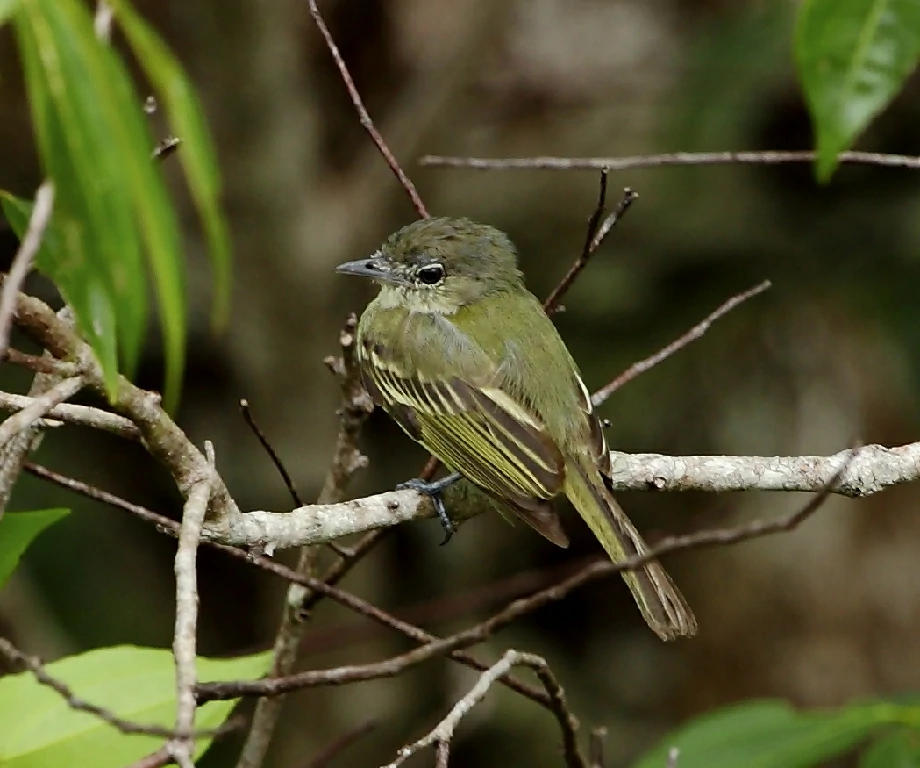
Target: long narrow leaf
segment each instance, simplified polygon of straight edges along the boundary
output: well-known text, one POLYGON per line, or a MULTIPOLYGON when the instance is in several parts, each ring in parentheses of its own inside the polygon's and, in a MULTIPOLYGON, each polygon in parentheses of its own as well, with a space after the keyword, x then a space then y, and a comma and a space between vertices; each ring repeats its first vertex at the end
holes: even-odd
POLYGON ((155 32, 132 8, 126 0, 111 0, 117 19, 141 65, 154 87, 159 101, 165 110, 170 129, 183 142, 179 156, 207 236, 215 278, 214 318, 218 325, 226 322, 229 308, 230 264, 230 241, 225 221, 220 209, 220 180, 216 157, 198 99, 185 73, 171 52, 155 32))

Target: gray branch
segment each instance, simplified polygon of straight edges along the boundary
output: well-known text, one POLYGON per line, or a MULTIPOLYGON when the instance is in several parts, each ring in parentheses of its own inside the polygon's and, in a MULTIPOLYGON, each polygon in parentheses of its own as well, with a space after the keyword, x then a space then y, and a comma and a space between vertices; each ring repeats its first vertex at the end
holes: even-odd
MULTIPOLYGON (((830 456, 767 457, 715 456, 673 456, 611 452, 613 490, 617 490, 726 492, 731 491, 779 491, 818 492, 824 489, 853 453, 848 449, 830 456)), ((325 542, 344 536, 433 516, 429 500, 412 491, 405 490, 380 494, 337 504, 303 506, 287 512, 256 511, 226 516, 205 526, 202 537, 233 545, 255 547, 270 553, 274 550, 325 542)), ((920 479, 920 446, 919 442, 895 448, 871 445, 860 448, 834 487, 833 492, 850 497, 864 497, 878 492, 887 487, 920 479)), ((464 504, 462 515, 469 517, 485 510, 487 504, 464 504)), ((446 501, 453 512, 449 488, 446 501)))

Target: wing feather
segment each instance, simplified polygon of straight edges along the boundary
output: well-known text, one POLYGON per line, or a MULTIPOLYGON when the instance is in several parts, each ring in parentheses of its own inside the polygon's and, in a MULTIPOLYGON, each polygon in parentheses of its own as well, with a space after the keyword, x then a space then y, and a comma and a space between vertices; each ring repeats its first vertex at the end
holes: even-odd
POLYGON ((478 387, 459 378, 437 381, 427 379, 416 371, 409 375, 402 374, 392 362, 385 363, 378 358, 366 370, 379 394, 381 402, 407 432, 453 469, 500 498, 527 508, 534 499, 550 499, 560 492, 564 479, 564 458, 538 418, 499 389, 478 387), (411 421, 411 430, 405 426, 405 421, 411 421))

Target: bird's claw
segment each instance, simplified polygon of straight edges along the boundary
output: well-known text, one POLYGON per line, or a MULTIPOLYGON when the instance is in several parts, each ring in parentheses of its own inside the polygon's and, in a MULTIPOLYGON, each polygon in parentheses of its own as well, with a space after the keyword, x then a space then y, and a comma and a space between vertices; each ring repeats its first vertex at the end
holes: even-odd
POLYGON ((430 482, 417 477, 396 485, 397 490, 409 489, 429 497, 443 529, 445 533, 445 538, 441 543, 441 547, 448 542, 455 532, 456 528, 447 513, 442 496, 444 490, 461 478, 458 472, 436 481, 430 482))

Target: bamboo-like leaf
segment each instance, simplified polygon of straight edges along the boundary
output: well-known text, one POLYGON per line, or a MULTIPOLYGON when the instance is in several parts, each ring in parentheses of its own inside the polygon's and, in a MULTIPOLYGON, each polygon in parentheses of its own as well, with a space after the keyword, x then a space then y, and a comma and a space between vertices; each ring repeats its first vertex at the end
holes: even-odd
POLYGON ((0 24, 3 24, 15 11, 20 0, 0 0, 0 24))
POLYGON ((870 122, 895 96, 920 60, 920 0, 804 0, 800 8, 795 38, 795 52, 800 77, 813 121, 818 155, 816 168, 820 180, 827 180, 837 165, 837 155, 848 148, 870 122))
POLYGON ((214 318, 217 325, 226 323, 229 309, 230 265, 230 240, 225 221, 220 210, 220 180, 216 157, 198 99, 185 73, 171 52, 151 27, 137 14, 126 0, 110 0, 116 17, 134 53, 154 87, 159 102, 164 109, 171 132, 182 141, 178 157, 183 166, 191 191, 208 239, 215 280, 214 318))
POLYGON ((91 15, 82 0, 22 0, 15 21, 41 159, 56 188, 55 223, 64 244, 66 269, 55 261, 48 273, 69 301, 73 296, 79 327, 97 352, 104 369, 110 397, 116 396, 118 350, 128 373, 135 367, 143 337, 146 312, 145 251, 156 279, 167 365, 166 398, 168 406, 176 402, 181 380, 185 338, 184 261, 180 245, 178 223, 158 167, 151 157, 153 142, 142 113, 141 102, 118 55, 95 38, 91 15))

